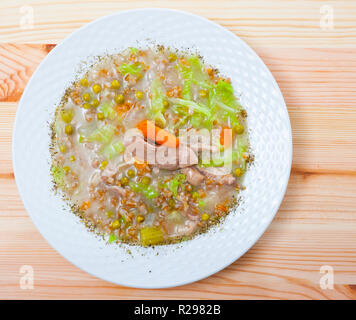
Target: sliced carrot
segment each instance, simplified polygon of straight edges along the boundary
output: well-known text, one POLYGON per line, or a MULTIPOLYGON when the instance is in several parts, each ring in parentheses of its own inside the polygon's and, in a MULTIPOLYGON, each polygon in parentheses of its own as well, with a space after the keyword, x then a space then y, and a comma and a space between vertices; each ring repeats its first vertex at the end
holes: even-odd
POLYGON ((231 128, 227 127, 223 127, 220 134, 220 144, 225 147, 223 148, 227 148, 231 145, 232 141, 232 132, 231 128))
POLYGON ((179 139, 173 134, 165 130, 160 128, 157 126, 152 122, 148 120, 142 120, 137 126, 138 129, 141 130, 145 137, 153 141, 158 144, 163 144, 168 147, 175 148, 179 147, 179 139))
POLYGON ((81 204, 80 210, 84 211, 90 208, 91 204, 91 202, 89 201, 83 201, 82 206, 81 204))

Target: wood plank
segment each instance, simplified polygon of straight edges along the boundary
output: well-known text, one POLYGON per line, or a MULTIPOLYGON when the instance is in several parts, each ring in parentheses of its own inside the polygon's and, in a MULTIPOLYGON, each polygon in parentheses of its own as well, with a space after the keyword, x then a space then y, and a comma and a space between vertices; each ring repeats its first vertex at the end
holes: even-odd
POLYGON ((17 101, 19 100, 26 85, 31 76, 34 71, 50 50, 50 45, 27 45, 1 44, 0 47, 0 101, 17 101))
POLYGON ((95 278, 81 271, 69 263, 49 246, 36 229, 23 209, 21 202, 17 194, 13 177, 0 178, 0 193, 5 196, 0 199, 0 276, 0 298, 7 297, 33 298, 38 297, 58 298, 65 292, 67 298, 80 298, 84 293, 87 298, 225 298, 298 298, 303 299, 356 298, 356 290, 348 285, 356 284, 355 268, 356 264, 356 214, 355 210, 356 196, 356 176, 320 174, 305 175, 299 172, 293 172, 285 199, 276 218, 263 236, 251 250, 228 268, 209 278, 187 286, 166 290, 141 290, 119 287, 95 278), (31 291, 19 290, 19 268, 23 265, 32 265, 35 271, 35 289, 31 291), (319 288, 320 268, 323 264, 334 267, 335 277, 335 290, 323 290, 319 288))
POLYGON ((340 170, 354 174, 356 173, 356 84, 356 51, 352 49, 322 49, 258 48, 257 52, 272 72, 282 92, 286 102, 291 120, 293 135, 293 168, 302 171, 323 171, 330 172, 340 170))
POLYGON ((178 0, 166 1, 162 0, 152 1, 148 0, 134 1, 121 0, 113 1, 108 0, 97 2, 89 0, 67 1, 57 1, 51 2, 40 0, 34 0, 26 2, 19 0, 2 0, 0 4, 0 12, 2 12, 2 18, 0 22, 0 42, 33 43, 58 43, 75 30, 93 20, 116 11, 148 7, 169 8, 183 10, 204 16, 226 27, 254 46, 295 47, 356 47, 356 27, 353 20, 356 15, 356 8, 352 1, 324 1, 302 0, 297 3, 293 0, 281 0, 267 1, 259 0, 239 1, 227 0, 219 1, 219 6, 215 0, 178 0), (321 8, 326 5, 333 10, 334 18, 334 28, 330 30, 320 28, 321 8), (32 8, 34 16, 34 29, 24 29, 23 21, 28 6, 32 8))

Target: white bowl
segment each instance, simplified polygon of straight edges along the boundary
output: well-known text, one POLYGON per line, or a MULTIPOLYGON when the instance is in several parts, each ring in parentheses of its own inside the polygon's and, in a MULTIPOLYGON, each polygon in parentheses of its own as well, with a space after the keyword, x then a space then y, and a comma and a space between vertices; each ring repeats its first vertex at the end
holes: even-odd
POLYGON ((76 31, 50 52, 33 75, 22 96, 17 113, 13 138, 13 162, 16 181, 25 207, 39 231, 58 252, 75 265, 93 275, 120 285, 144 288, 161 288, 181 285, 202 279, 226 267, 245 253, 259 238, 267 228, 277 211, 285 193, 290 173, 292 154, 292 143, 290 122, 283 98, 273 77, 259 57, 239 38, 219 25, 195 15, 178 11, 162 9, 141 9, 116 13, 97 20, 76 31), (136 246, 108 244, 88 231, 61 199, 53 194, 50 174, 49 133, 49 123, 64 91, 82 70, 81 62, 102 54, 119 51, 131 46, 146 47, 153 43, 184 49, 197 50, 208 64, 215 66, 225 75, 231 78, 234 87, 241 95, 241 100, 247 111, 251 145, 256 160, 245 177, 246 190, 242 192, 242 203, 221 225, 189 241, 179 244, 149 248, 136 246))

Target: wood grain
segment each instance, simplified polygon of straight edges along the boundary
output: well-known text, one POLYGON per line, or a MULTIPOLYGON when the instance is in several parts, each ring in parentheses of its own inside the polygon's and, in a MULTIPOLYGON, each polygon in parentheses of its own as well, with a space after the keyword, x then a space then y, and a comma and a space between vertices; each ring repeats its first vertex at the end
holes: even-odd
POLYGON ((354 23, 356 10, 353 0, 344 1, 302 0, 276 0, 272 1, 260 0, 225 0, 221 1, 211 0, 155 0, 127 1, 129 0, 103 1, 83 0, 55 1, 31 0, 33 1, 2 0, 0 4, 0 11, 2 15, 0 22, 0 42, 11 43, 58 43, 73 31, 93 20, 116 11, 131 9, 152 7, 178 9, 201 15, 214 21, 228 28, 253 46, 312 47, 356 47, 356 27, 354 23), (323 15, 320 11, 325 4, 333 11, 334 19, 334 28, 330 30, 321 28, 320 21, 323 15), (32 8, 34 16, 34 29, 25 29, 26 15, 28 7, 32 8), (22 7, 25 12, 20 12, 22 7))
POLYGON ((356 299, 356 44, 356 3, 352 1, 327 1, 335 11, 335 30, 322 30, 319 25, 321 7, 325 1, 220 1, 218 6, 216 1, 99 1, 7 1, 0 2, 0 259, 0 298, 37 298, 144 299, 179 298, 190 299, 356 299), (147 6, 177 8, 200 14, 220 23, 241 36, 251 44, 270 69, 277 81, 285 98, 292 124, 294 146, 292 172, 286 195, 278 213, 268 230, 251 250, 225 270, 199 282, 176 288, 161 290, 141 290, 117 286, 91 276, 72 265, 51 248, 38 232, 24 209, 16 188, 11 161, 11 139, 13 123, 19 98, 32 73, 51 48, 71 32, 89 21, 113 11, 147 6), (21 265, 32 265, 35 273, 35 289, 22 291, 19 285, 21 265), (334 267, 335 285, 333 290, 321 290, 319 283, 321 277, 320 268, 323 264, 334 267), (33 6, 35 17, 35 29, 20 29, 19 22, 21 18, 20 6, 33 6))

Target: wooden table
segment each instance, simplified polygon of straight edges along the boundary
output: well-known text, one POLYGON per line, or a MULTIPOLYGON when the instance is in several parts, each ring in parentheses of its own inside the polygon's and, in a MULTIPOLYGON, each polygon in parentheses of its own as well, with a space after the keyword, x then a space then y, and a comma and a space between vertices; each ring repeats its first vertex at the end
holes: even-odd
POLYGON ((24 1, 2 0, 0 4, 0 298, 110 298, 124 299, 128 298, 149 299, 153 298, 236 299, 244 298, 293 299, 356 299, 356 1, 351 1, 218 1, 188 0, 166 1, 24 1), (11 160, 11 139, 13 123, 19 98, 31 74, 50 49, 73 31, 94 19, 115 11, 141 7, 167 7, 185 10, 202 15, 226 27, 244 39, 262 58, 274 75, 283 93, 292 123, 294 150, 292 172, 287 192, 278 214, 267 231, 254 247, 240 259, 224 270, 202 281, 181 287, 162 290, 141 290, 117 286, 93 277, 78 269, 63 258, 43 239, 31 221, 20 200, 14 178, 11 160), (34 290, 20 289, 20 267, 28 264, 34 269, 34 290), (334 289, 321 289, 320 282, 322 266, 332 266, 334 273, 334 289), (27 28, 31 18, 31 11, 35 15, 33 28, 27 28), (333 29, 327 17, 334 12, 333 29))

